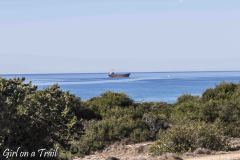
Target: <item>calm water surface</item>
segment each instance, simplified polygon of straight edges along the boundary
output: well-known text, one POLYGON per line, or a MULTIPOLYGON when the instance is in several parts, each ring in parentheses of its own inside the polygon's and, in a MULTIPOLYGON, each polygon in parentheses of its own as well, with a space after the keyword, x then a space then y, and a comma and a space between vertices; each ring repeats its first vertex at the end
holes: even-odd
POLYGON ((97 96, 106 91, 110 91, 123 92, 128 94, 132 98, 137 101, 162 101, 171 103, 176 101, 177 97, 183 94, 199 95, 204 92, 207 88, 213 87, 218 84, 224 81, 227 82, 240 82, 240 72, 167 72, 163 73, 132 73, 130 78, 118 79, 112 79, 107 77, 107 74, 98 73, 84 74, 37 74, 15 75, 1 75, 1 77, 9 78, 16 77, 26 77, 26 81, 31 81, 41 89, 53 84, 59 84, 63 90, 69 91, 79 96, 84 100, 97 96))

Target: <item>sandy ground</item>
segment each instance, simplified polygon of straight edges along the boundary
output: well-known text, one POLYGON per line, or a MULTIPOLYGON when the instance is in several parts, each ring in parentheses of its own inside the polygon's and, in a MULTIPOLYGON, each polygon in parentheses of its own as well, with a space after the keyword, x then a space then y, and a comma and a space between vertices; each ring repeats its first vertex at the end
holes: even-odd
MULTIPOLYGON (((100 152, 97 152, 91 155, 87 156, 83 158, 77 158, 73 160, 105 160, 109 157, 115 157, 120 159, 121 160, 181 160, 181 158, 185 160, 240 160, 240 150, 232 152, 211 152, 209 156, 208 154, 210 153, 195 154, 197 153, 191 153, 180 156, 179 156, 175 154, 166 154, 161 156, 155 157, 152 156, 148 154, 148 150, 149 146, 154 142, 144 142, 146 143, 141 143, 129 145, 125 145, 118 143, 115 144, 110 146, 104 150, 100 152)), ((240 146, 240 139, 235 139, 232 141, 232 145, 239 148, 240 146)))
POLYGON ((237 152, 224 153, 217 155, 207 155, 200 157, 184 158, 186 160, 240 160, 240 153, 239 151, 237 152))

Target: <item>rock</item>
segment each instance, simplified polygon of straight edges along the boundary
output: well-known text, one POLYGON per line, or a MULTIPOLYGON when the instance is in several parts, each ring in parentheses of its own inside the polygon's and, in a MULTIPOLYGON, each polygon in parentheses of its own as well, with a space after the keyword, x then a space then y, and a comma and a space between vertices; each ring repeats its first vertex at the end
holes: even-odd
POLYGON ((235 151, 240 150, 240 138, 231 138, 230 143, 230 149, 229 147, 230 151, 235 151))
POLYGON ((183 159, 175 154, 171 153, 165 153, 167 154, 163 154, 160 158, 160 160, 183 160, 183 159))
POLYGON ((197 148, 194 152, 194 154, 211 154, 211 151, 207 149, 203 148, 197 148))
POLYGON ((113 157, 109 157, 105 160, 121 160, 119 158, 113 157))
POLYGON ((144 157, 139 156, 137 157, 130 159, 132 160, 148 160, 144 157))
POLYGON ((144 153, 145 149, 145 146, 140 146, 136 148, 135 151, 135 152, 139 154, 140 153, 144 153))
POLYGON ((196 155, 192 152, 187 152, 183 154, 186 156, 192 156, 196 155))

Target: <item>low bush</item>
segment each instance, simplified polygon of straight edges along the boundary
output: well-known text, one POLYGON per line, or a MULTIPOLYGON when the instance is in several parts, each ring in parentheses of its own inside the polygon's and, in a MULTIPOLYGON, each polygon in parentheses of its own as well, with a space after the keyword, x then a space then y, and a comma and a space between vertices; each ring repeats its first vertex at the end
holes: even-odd
POLYGON ((203 92, 202 99, 203 101, 216 100, 231 99, 231 98, 234 94, 238 88, 239 86, 236 84, 230 83, 226 83, 224 82, 218 85, 214 88, 207 89, 204 93, 203 92))
POLYGON ((190 94, 186 94, 184 95, 183 95, 179 97, 178 98, 176 104, 179 104, 189 102, 194 102, 195 100, 195 102, 200 100, 200 97, 196 96, 188 95, 190 94))
POLYGON ((130 117, 121 117, 123 118, 115 119, 116 118, 107 119, 99 121, 94 121, 89 124, 84 135, 81 138, 79 142, 78 147, 80 150, 80 154, 88 154, 92 152, 103 148, 103 147, 113 143, 113 142, 120 141, 127 138, 130 142, 134 143, 149 140, 149 130, 147 125, 142 121, 135 121, 131 119, 128 118, 130 117))
POLYGON ((151 152, 156 155, 160 155, 164 153, 171 152, 175 152, 180 153, 192 151, 198 148, 204 148, 214 150, 223 150, 227 149, 228 145, 228 140, 224 137, 223 132, 223 131, 216 126, 216 125, 204 123, 205 122, 190 122, 180 125, 176 125, 171 128, 165 132, 161 133, 159 137, 160 137, 158 141, 150 148, 150 152, 151 152))
POLYGON ((97 113, 101 115, 104 115, 105 112, 113 107, 117 106, 120 107, 125 107, 125 108, 132 105, 133 104, 133 100, 129 98, 126 94, 122 93, 118 93, 110 92, 111 91, 103 93, 101 96, 97 97, 95 97, 86 102, 87 107, 88 106, 97 113))
POLYGON ((149 112, 151 113, 145 113, 142 118, 145 123, 148 127, 150 132, 150 135, 149 136, 153 139, 151 140, 155 140, 157 133, 161 130, 165 130, 169 128, 170 126, 170 125, 166 117, 161 115, 162 114, 158 115, 156 114, 149 112))
MULTIPOLYGON (((71 141, 78 139, 84 133, 82 121, 85 120, 89 120, 97 117, 94 112, 82 106, 81 99, 67 92, 62 91, 57 84, 42 90, 37 90, 37 87, 32 85, 31 83, 25 83, 23 79, 0 79, 0 148, 0 152, 5 148, 14 148, 21 147, 21 150, 28 151, 28 152, 35 151, 41 148, 44 148, 48 150, 52 149, 58 146, 63 150, 68 150, 71 145, 71 141)), ((3 159, 2 155, 0 155, 0 159, 3 159)))

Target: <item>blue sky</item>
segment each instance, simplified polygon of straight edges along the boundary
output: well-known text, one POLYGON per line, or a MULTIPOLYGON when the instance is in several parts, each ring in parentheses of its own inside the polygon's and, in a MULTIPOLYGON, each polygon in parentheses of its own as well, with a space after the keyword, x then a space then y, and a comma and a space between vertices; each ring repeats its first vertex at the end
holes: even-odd
POLYGON ((36 1, 28 0, 0 0, 0 73, 42 73, 103 72, 107 72, 113 69, 117 71, 190 71, 215 70, 240 70, 240 0, 40 0, 36 1))

